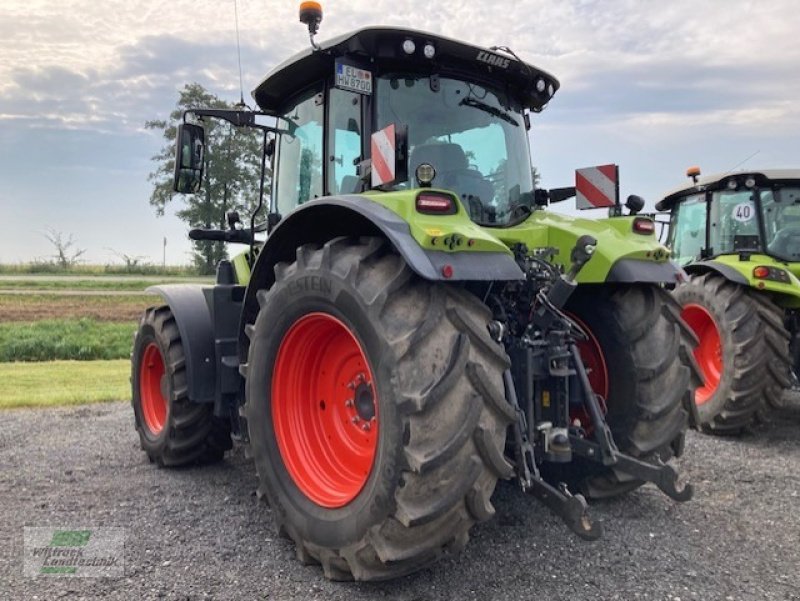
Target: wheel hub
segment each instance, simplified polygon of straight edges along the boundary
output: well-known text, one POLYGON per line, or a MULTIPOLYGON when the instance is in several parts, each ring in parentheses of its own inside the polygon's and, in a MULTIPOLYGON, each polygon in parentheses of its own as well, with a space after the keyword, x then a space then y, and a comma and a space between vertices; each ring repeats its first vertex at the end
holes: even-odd
POLYGON ((373 391, 371 385, 365 381, 361 381, 355 389, 354 398, 355 409, 360 419, 366 421, 374 420, 376 414, 373 391))

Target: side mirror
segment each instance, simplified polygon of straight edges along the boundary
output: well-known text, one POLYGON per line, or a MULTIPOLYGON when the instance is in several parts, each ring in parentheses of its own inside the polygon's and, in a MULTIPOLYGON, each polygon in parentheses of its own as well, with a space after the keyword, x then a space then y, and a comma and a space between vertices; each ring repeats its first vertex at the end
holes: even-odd
POLYGON ((197 193, 200 189, 203 180, 205 137, 204 128, 198 125, 187 123, 180 123, 178 127, 176 138, 176 149, 174 183, 173 187, 176 192, 187 194, 197 193))

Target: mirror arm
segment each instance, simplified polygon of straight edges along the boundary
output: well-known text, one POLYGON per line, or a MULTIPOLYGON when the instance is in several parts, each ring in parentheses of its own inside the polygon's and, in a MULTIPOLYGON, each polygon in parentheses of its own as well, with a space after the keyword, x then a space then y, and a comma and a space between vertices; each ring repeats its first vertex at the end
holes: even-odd
MULTIPOLYGON (((251 216, 250 231, 254 234, 256 230, 255 227, 255 221, 258 213, 262 210, 264 202, 264 195, 266 168, 266 161, 268 141, 268 133, 265 129, 263 132, 262 152, 261 167, 261 173, 259 191, 259 199, 258 204, 251 216)), ((251 236, 250 249, 251 260, 254 256, 255 235, 251 236)))
POLYGON ((228 122, 237 127, 250 127, 260 129, 266 132, 279 133, 283 130, 270 126, 256 123, 256 117, 260 116, 271 117, 277 116, 270 113, 258 111, 245 111, 226 109, 189 109, 183 112, 183 119, 185 123, 187 116, 190 113, 200 118, 205 117, 209 117, 221 119, 228 122))

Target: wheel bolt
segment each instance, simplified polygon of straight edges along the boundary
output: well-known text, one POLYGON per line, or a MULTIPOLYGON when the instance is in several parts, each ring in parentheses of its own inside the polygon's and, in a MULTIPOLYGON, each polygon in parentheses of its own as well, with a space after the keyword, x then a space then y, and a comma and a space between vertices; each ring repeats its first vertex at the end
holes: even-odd
POLYGON ((358 416, 354 416, 351 418, 351 422, 354 424, 356 424, 360 422, 361 421, 359 417, 358 416))
POLYGON ((369 431, 370 429, 370 424, 369 422, 365 422, 362 426, 362 429, 365 431, 369 431))
POLYGON ((349 399, 345 401, 345 406, 348 408, 352 408, 354 405, 354 401, 353 399, 349 399))

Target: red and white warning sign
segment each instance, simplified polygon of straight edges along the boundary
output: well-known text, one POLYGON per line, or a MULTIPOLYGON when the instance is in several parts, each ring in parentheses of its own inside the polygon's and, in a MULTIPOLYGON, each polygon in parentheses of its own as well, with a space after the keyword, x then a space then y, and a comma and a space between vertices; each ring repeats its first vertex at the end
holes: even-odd
POLYGON ((385 128, 372 134, 371 139, 371 186, 375 187, 393 182, 396 176, 396 139, 395 124, 391 124, 385 128))
POLYGON ((617 204, 619 196, 619 188, 618 165, 611 164, 579 169, 576 170, 576 208, 581 209, 611 207, 617 204))

